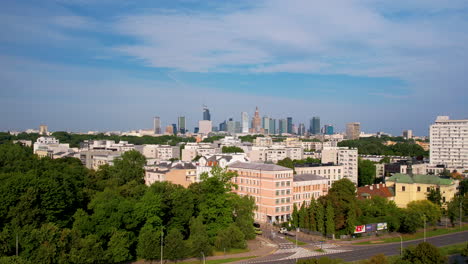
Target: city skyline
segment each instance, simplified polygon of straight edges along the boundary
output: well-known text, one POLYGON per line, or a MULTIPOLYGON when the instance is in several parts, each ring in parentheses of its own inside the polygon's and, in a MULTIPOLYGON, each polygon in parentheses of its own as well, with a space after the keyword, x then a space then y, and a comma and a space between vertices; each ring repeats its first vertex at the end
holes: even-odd
POLYGON ((335 131, 344 131, 346 123, 359 122, 363 132, 383 131, 396 135, 409 128, 417 135, 428 135, 428 127, 438 115, 447 115, 454 119, 468 118, 468 110, 463 99, 468 97, 466 68, 468 29, 468 3, 464 1, 443 2, 432 0, 408 3, 404 1, 348 1, 344 2, 274 1, 241 1, 234 3, 210 1, 171 1, 167 2, 141 1, 137 4, 127 1, 63 0, 43 1, 39 8, 33 0, 3 2, 0 18, 4 26, 0 32, 0 82, 2 86, 0 101, 0 130, 24 130, 45 123, 54 131, 116 131, 152 128, 152 117, 161 116, 162 128, 177 122, 177 116, 186 116, 186 126, 192 131, 200 119, 200 105, 206 104, 210 107, 213 125, 234 116, 237 122, 240 114, 246 111, 251 117, 255 106, 260 107, 262 118, 265 114, 278 120, 292 117, 296 126, 300 123, 308 124, 311 117, 320 116, 321 122, 334 125, 335 131))

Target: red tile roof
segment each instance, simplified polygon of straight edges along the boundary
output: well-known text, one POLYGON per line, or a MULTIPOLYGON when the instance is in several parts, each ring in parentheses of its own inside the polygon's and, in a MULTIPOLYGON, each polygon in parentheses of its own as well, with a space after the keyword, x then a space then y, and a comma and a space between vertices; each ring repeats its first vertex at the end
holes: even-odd
POLYGON ((392 190, 384 184, 374 184, 372 185, 368 185, 360 187, 357 188, 357 198, 360 199, 364 199, 371 198, 375 196, 380 196, 385 198, 389 198, 394 196, 392 190))

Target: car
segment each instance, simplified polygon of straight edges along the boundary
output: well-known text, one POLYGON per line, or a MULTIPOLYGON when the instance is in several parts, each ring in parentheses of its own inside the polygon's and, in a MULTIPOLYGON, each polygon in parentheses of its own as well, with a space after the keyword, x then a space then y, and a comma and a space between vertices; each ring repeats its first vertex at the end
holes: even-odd
POLYGON ((280 227, 279 233, 283 234, 287 234, 288 232, 287 228, 283 227, 281 229, 280 227))

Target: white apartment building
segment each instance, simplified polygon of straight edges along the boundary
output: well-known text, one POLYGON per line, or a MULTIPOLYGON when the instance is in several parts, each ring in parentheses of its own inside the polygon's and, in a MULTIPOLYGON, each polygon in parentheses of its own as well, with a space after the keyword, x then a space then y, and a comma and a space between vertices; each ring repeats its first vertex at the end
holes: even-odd
POLYGON ((134 144, 130 144, 126 141, 121 141, 118 143, 112 140, 84 140, 80 145, 80 150, 84 151, 85 150, 104 150, 119 151, 124 152, 132 150, 136 149, 134 144))
POLYGON ((344 165, 344 172, 343 176, 349 179, 354 183, 357 184, 358 180, 358 149, 351 149, 347 147, 325 147, 321 152, 322 156, 321 159, 322 163, 333 163, 337 165, 344 165))
POLYGON ((46 157, 55 158, 65 156, 76 152, 78 150, 76 149, 71 149, 69 145, 70 144, 60 144, 58 140, 56 138, 52 137, 39 137, 35 143, 33 145, 33 153, 38 155, 40 157, 46 157))
POLYGON ((462 120, 450 120, 449 116, 438 116, 434 124, 430 125, 430 165, 444 165, 448 168, 453 169, 457 169, 468 170, 468 119, 462 120))
POLYGON ((180 157, 180 149, 178 146, 160 145, 143 145, 140 151, 147 159, 165 160, 166 161, 175 158, 179 159, 180 157))
POLYGON ((261 147, 269 147, 273 145, 273 142, 271 137, 257 137, 254 142, 254 146, 261 147))
POLYGON ((288 157, 293 160, 295 159, 298 160, 303 159, 303 149, 300 147, 287 147, 278 145, 274 145, 270 147, 252 147, 252 150, 248 154, 248 155, 252 162, 271 162, 276 163, 280 160, 284 159, 288 157))
POLYGON ((345 170, 343 165, 337 165, 330 163, 325 164, 306 164, 296 165, 295 170, 297 175, 311 174, 323 177, 327 179, 327 183, 329 187, 336 181, 344 178, 344 170, 345 170))
POLYGON ((200 120, 199 123, 199 132, 200 134, 204 134, 206 135, 212 132, 212 121, 208 120, 200 120))
POLYGON ((197 156, 211 155, 216 153, 219 152, 219 149, 215 148, 209 143, 187 143, 182 151, 182 161, 191 161, 197 156))
POLYGON ((333 147, 337 147, 337 141, 332 141, 318 142, 302 141, 301 143, 301 147, 306 150, 317 150, 315 151, 321 150, 324 148, 333 147))

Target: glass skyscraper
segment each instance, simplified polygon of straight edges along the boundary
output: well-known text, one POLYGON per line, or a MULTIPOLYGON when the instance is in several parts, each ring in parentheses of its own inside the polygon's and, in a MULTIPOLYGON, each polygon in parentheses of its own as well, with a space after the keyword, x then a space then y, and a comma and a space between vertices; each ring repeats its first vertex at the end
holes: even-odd
POLYGON ((179 132, 182 134, 186 134, 184 133, 188 130, 186 130, 186 121, 185 116, 182 116, 178 117, 178 122, 179 132))
POLYGON ((207 106, 205 104, 203 107, 203 120, 211 120, 211 117, 210 112, 207 106))
POLYGON ((293 134, 293 128, 292 117, 287 117, 287 133, 292 134, 293 134))
POLYGON ((316 116, 317 117, 313 117, 310 121, 310 133, 315 135, 320 134, 320 117, 316 116))

